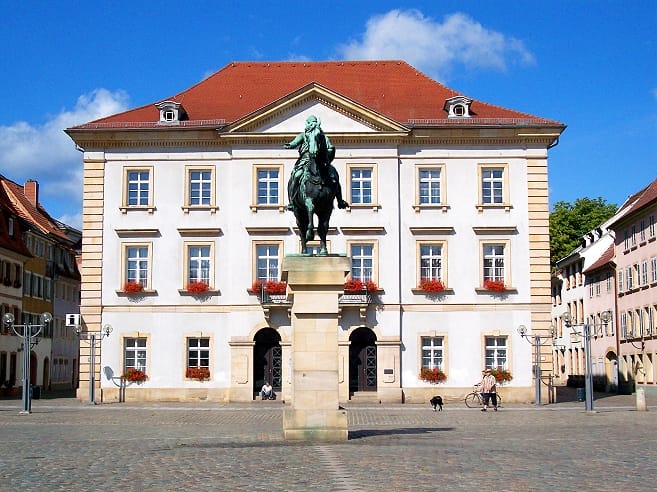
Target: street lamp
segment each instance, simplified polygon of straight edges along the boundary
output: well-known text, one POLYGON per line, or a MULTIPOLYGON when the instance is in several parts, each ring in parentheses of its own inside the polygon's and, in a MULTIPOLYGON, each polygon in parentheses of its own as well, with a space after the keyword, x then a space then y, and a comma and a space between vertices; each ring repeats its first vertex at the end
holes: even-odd
POLYGON ((31 397, 32 399, 30 384, 30 354, 32 346, 32 339, 35 339, 41 332, 42 328, 52 321, 52 316, 50 312, 45 312, 40 315, 41 324, 35 324, 30 323, 20 324, 14 324, 15 319, 13 313, 5 313, 3 317, 3 322, 5 326, 10 326, 16 335, 23 338, 22 345, 22 367, 23 371, 22 388, 22 409, 20 414, 31 414, 31 397))
MULTIPOLYGON (((583 324, 574 324, 570 313, 564 312, 561 317, 566 327, 572 328, 574 333, 583 336, 584 340, 585 362, 585 405, 586 411, 593 412, 593 395, 591 347, 591 324, 587 322, 583 324), (582 333, 576 332, 574 327, 582 326, 582 333)), ((611 322, 611 311, 605 311, 600 315, 601 325, 605 326, 611 322)), ((593 323, 593 327, 600 326, 593 323)))
POLYGON ((541 406, 541 394, 542 374, 540 352, 540 346, 544 345, 549 341, 553 340, 555 332, 553 327, 551 328, 549 336, 542 336, 538 334, 535 334, 531 336, 527 333, 527 329, 525 325, 520 325, 517 331, 521 336, 523 338, 534 347, 535 352, 534 365, 534 374, 536 382, 535 385, 535 406, 541 406))
POLYGON ((78 323, 75 327, 76 335, 83 341, 89 344, 90 349, 89 366, 89 405, 95 405, 95 350, 97 346, 100 347, 103 339, 109 336, 112 331, 112 326, 108 324, 104 325, 103 329, 97 333, 91 332, 87 332, 89 339, 84 341, 81 337, 82 333, 81 327, 78 323))

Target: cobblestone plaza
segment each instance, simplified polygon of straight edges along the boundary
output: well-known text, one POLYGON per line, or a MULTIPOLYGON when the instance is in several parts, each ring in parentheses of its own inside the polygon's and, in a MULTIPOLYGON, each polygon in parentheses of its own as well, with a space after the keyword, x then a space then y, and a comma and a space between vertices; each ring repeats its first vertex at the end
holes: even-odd
POLYGON ((462 402, 447 402, 443 412, 433 412, 428 405, 373 405, 348 407, 349 441, 337 444, 294 443, 282 440, 282 402, 255 402, 251 404, 126 403, 91 406, 69 398, 33 400, 32 415, 19 415, 20 400, 0 401, 0 438, 4 448, 0 456, 0 490, 69 491, 119 490, 160 491, 178 490, 359 491, 507 490, 512 491, 545 490, 649 491, 657 488, 657 447, 653 444, 657 429, 657 398, 648 398, 648 412, 636 412, 633 395, 595 399, 595 413, 584 412, 584 402, 570 402, 536 407, 532 405, 509 405, 496 412, 466 408, 462 402))

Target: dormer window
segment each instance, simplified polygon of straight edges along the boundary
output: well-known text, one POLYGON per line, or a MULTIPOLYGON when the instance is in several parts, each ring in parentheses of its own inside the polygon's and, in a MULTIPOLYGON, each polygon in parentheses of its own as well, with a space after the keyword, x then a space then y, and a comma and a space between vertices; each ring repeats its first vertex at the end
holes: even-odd
POLYGON ((187 115, 184 109, 180 103, 173 101, 165 101, 157 104, 156 105, 160 112, 159 124, 165 124, 174 125, 185 119, 187 115))
POLYGON ((470 107, 472 100, 463 96, 456 96, 446 100, 443 108, 448 114, 448 118, 468 118, 471 116, 470 111, 470 107))

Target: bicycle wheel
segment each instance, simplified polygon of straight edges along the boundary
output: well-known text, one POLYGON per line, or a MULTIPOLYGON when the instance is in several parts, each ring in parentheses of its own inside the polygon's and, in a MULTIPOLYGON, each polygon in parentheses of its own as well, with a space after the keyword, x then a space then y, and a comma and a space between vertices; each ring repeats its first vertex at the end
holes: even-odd
POLYGON ((482 401, 480 395, 474 392, 467 395, 466 396, 464 400, 467 407, 470 408, 474 408, 478 407, 482 405, 482 401))

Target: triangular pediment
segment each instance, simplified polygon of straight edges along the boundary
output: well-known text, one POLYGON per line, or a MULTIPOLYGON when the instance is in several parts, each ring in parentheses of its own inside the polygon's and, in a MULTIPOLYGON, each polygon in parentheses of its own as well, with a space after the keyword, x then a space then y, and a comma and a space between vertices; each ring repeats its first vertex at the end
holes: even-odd
POLYGON ((348 133, 409 132, 408 128, 327 88, 315 83, 312 83, 236 121, 222 131, 233 134, 254 133, 283 134, 296 133, 304 128, 306 118, 311 115, 317 116, 321 120, 323 130, 328 133, 348 133))

